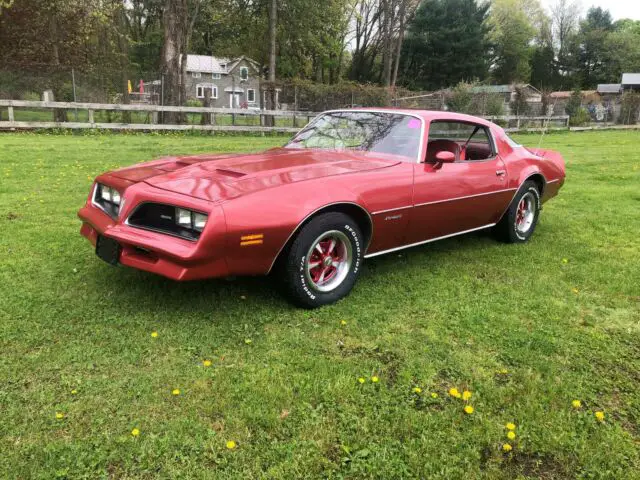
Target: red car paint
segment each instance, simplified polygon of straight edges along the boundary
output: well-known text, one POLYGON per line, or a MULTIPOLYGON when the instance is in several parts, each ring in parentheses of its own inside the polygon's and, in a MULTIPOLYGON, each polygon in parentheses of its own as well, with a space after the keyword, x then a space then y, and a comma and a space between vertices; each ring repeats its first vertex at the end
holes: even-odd
POLYGON ((92 204, 92 193, 78 214, 82 222, 81 233, 95 245, 98 234, 116 240, 122 247, 119 263, 179 280, 187 280, 234 275, 263 275, 268 273, 285 245, 305 220, 318 211, 343 206, 357 211, 371 233, 366 248, 366 257, 490 226, 498 222, 522 183, 533 176, 541 184, 543 203, 556 195, 565 178, 564 160, 556 152, 513 147, 502 128, 482 119, 456 113, 391 109, 386 111, 413 115, 422 126, 419 159, 425 159, 430 122, 437 120, 455 120, 483 125, 490 129, 498 155, 487 160, 438 164, 408 161, 395 155, 364 152, 279 148, 256 154, 203 155, 166 158, 106 173, 96 178, 96 182, 117 188, 125 202, 116 220, 92 204), (182 207, 209 214, 207 224, 197 242, 127 225, 126 220, 138 205, 149 201, 182 207))

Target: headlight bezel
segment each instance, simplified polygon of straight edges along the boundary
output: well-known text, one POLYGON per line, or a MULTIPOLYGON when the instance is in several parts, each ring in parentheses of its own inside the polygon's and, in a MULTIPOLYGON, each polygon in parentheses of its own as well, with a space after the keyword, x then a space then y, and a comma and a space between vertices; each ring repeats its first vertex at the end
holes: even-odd
POLYGON ((92 197, 92 204, 101 210, 112 218, 117 219, 124 204, 122 193, 114 187, 99 182, 95 182, 94 191, 92 197), (117 202, 115 199, 117 196, 117 202))
POLYGON ((193 242, 198 241, 208 222, 208 213, 190 208, 173 204, 151 201, 144 201, 137 205, 127 217, 125 224, 133 227, 156 232, 172 236, 193 242), (204 224, 196 226, 196 219, 197 219, 204 224), (178 222, 182 218, 182 223, 178 222))

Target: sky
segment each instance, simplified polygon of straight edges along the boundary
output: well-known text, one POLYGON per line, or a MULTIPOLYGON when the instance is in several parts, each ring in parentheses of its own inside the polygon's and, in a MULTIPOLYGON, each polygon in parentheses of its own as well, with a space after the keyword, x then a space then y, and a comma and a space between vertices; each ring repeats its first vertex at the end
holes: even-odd
MULTIPOLYGON (((591 6, 600 7, 604 9, 608 9, 611 13, 614 21, 623 18, 630 18, 634 20, 640 20, 640 0, 581 0, 582 11, 583 16, 591 6)), ((541 2, 548 10, 550 6, 556 3, 557 0, 541 0, 541 2)))

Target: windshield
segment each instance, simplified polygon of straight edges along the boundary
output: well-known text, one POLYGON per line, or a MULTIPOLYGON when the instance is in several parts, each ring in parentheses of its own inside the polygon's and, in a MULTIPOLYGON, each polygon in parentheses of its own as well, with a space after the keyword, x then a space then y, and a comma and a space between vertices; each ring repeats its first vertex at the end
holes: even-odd
POLYGON ((421 120, 410 115, 387 112, 359 111, 328 112, 318 117, 287 144, 285 148, 336 150, 351 150, 391 154, 405 157, 407 161, 415 162, 418 158, 422 124, 421 120))

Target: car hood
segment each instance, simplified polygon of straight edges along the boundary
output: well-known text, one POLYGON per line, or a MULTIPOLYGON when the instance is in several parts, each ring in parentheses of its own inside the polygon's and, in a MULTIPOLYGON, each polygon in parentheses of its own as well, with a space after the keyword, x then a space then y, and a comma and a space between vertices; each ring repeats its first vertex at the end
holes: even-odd
POLYGON ((203 155, 180 157, 170 157, 114 171, 109 174, 130 183, 144 182, 158 188, 210 201, 221 201, 256 191, 297 182, 332 176, 356 173, 389 167, 400 163, 398 156, 364 152, 341 151, 301 150, 279 148, 256 154, 203 155))

